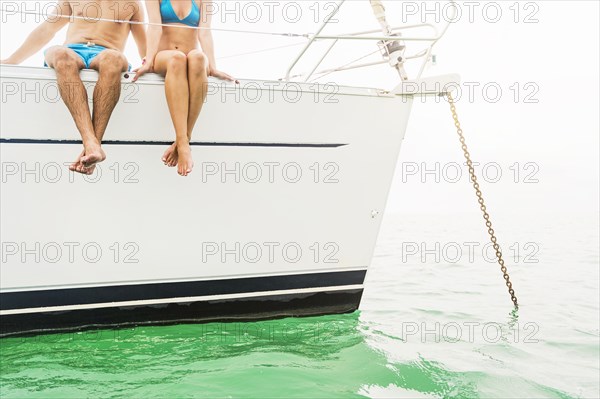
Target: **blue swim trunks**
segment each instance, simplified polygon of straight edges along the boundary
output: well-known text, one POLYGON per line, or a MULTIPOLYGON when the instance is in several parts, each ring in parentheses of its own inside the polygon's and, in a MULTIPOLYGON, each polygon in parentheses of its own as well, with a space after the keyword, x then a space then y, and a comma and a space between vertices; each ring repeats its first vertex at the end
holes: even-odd
MULTIPOLYGON (((98 56, 102 52, 109 49, 100 45, 90 44, 69 44, 64 46, 72 50, 81 58, 84 63, 86 69, 89 69, 90 65, 94 58, 98 56)), ((48 66, 45 61, 43 66, 47 67, 48 66)), ((131 70, 131 64, 129 64, 129 70, 131 70)))

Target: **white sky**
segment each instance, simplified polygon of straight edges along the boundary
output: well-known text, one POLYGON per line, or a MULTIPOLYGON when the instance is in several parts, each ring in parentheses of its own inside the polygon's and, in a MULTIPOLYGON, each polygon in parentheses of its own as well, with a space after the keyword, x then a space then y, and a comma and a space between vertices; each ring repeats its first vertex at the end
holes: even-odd
MULTIPOLYGON (((490 203, 501 211, 574 212, 598 214, 599 100, 599 6, 597 1, 483 1, 458 3, 463 14, 436 48, 437 65, 430 68, 425 75, 436 75, 453 72, 460 74, 467 85, 477 85, 473 92, 473 101, 467 100, 468 86, 463 86, 464 97, 457 105, 472 154, 481 164, 500 165, 503 175, 500 182, 482 184, 490 203), (502 89, 502 97, 495 103, 486 100, 482 86, 502 89), (529 173, 539 183, 523 183, 529 173), (538 103, 525 103, 527 94, 538 103), (503 14, 493 23, 498 9, 503 14), (518 88, 519 100, 513 98, 518 88), (469 6, 473 12, 469 21, 469 6)), ((425 103, 416 102, 404 143, 389 204, 389 212, 425 212, 474 211, 476 201, 465 177, 460 183, 435 183, 432 176, 426 177, 429 183, 421 183, 420 175, 402 177, 402 171, 426 161, 427 168, 434 168, 436 163, 463 162, 447 105, 430 100, 425 103)), ((238 12, 214 17, 214 28, 303 33, 316 31, 315 17, 321 22, 333 3, 326 1, 273 2, 273 22, 269 21, 268 1, 217 2, 220 7, 226 6, 238 12), (255 22, 247 20, 255 17, 255 4, 262 8, 263 16, 255 22), (292 23, 297 3, 302 9, 300 20, 292 23)), ((219 68, 239 78, 280 78, 299 49, 295 47, 241 57, 228 56, 303 41, 298 39, 246 34, 214 32, 219 68)), ((326 33, 359 31, 378 28, 367 0, 351 0, 342 8, 338 20, 326 33)), ((385 0, 389 22, 398 26, 404 23, 435 22, 435 15, 422 15, 424 4, 431 10, 437 6, 443 19, 445 2, 405 2, 385 0), (415 15, 402 14, 403 10, 417 10, 415 15)), ((0 30, 0 54, 3 59, 14 51, 36 24, 36 16, 3 15, 0 30)), ((397 84, 397 75, 385 66, 328 76, 323 82, 334 81, 349 85, 391 88, 397 84)), ((338 66, 377 49, 373 43, 350 42, 339 46, 323 67, 338 66)), ((11 4, 41 10, 46 1, 1 1, 3 9, 11 4)), ((125 53, 135 67, 140 63, 131 39, 125 53)), ((42 65, 41 53, 26 61, 24 65, 42 65)), ((63 31, 51 43, 56 44, 65 40, 63 31)), ((419 46, 409 45, 409 53, 419 46)), ((316 51, 306 59, 316 57, 316 51)), ((378 60, 377 55, 367 60, 378 60)))

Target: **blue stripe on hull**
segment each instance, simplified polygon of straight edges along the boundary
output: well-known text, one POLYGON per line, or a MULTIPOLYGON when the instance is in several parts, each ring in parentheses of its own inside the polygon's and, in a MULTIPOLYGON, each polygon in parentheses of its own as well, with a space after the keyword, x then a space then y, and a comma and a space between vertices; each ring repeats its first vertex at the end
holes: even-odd
POLYGON ((363 284, 366 270, 359 271, 349 271, 275 276, 196 281, 124 285, 77 288, 7 292, 0 294, 0 311, 32 308, 132 301, 153 300, 161 299, 249 293, 282 290, 341 286, 363 284))

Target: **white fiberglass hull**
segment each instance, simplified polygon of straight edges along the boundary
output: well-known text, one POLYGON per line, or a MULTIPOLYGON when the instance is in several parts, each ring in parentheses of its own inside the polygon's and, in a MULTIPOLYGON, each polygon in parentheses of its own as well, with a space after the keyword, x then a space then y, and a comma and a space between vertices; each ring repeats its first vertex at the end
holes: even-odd
MULTIPOLYGON (((378 90, 243 80, 239 86, 211 81, 210 94, 193 136, 194 172, 186 179, 161 163, 161 155, 174 136, 161 80, 152 75, 134 85, 124 82, 122 95, 105 134, 107 159, 90 178, 69 172, 67 165, 82 151, 78 132, 63 102, 59 99, 52 69, 0 66, 2 104, 0 128, 2 172, 1 201, 0 335, 97 326, 213 320, 249 319, 296 315, 350 312, 358 309, 366 271, 371 261, 387 197, 412 104, 412 95, 389 95, 378 90)), ((91 85, 96 79, 96 73, 84 70, 81 77, 91 85)))

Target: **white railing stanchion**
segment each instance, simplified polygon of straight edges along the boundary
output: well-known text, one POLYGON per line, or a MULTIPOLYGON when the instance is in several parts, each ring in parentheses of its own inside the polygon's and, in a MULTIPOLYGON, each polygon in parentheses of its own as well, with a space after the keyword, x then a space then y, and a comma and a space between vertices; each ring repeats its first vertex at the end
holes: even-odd
POLYGON ((312 36, 309 41, 306 45, 301 51, 292 64, 288 69, 286 73, 285 80, 288 81, 292 70, 308 49, 314 42, 317 38, 317 37, 323 30, 328 24, 331 20, 339 11, 341 7, 345 2, 347 0, 341 0, 337 5, 335 11, 328 16, 324 22, 315 35, 312 36))
POLYGON ((337 39, 333 41, 333 42, 329 47, 321 58, 315 65, 313 69, 311 71, 306 77, 304 81, 305 82, 307 82, 321 64, 323 61, 331 51, 336 44, 338 43, 338 39, 337 39))

